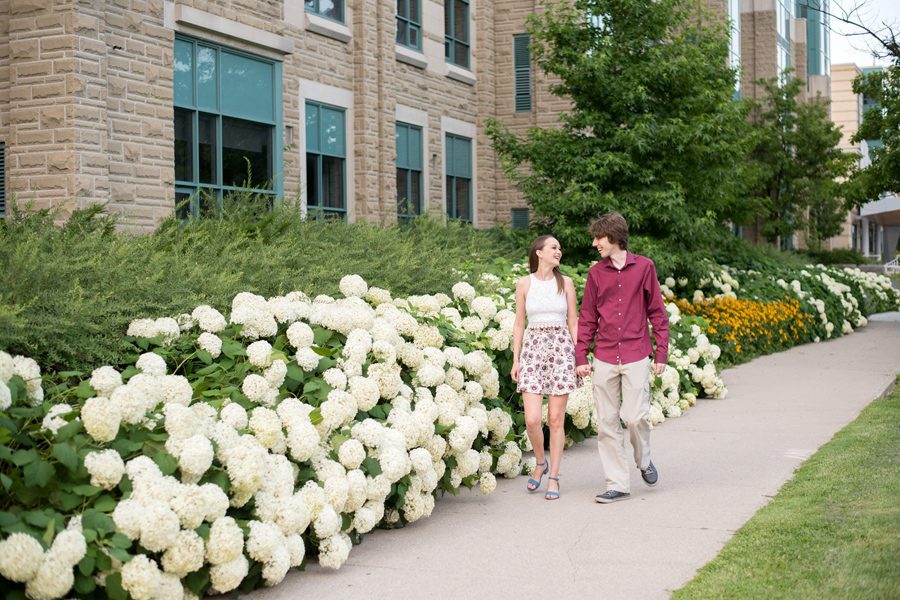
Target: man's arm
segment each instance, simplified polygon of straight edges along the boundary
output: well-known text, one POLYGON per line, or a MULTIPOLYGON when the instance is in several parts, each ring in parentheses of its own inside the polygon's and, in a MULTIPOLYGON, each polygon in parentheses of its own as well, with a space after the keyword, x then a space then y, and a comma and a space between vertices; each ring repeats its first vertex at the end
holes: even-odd
POLYGON ((647 317, 652 325, 653 335, 656 345, 654 362, 664 368, 667 363, 669 335, 669 322, 658 280, 655 264, 651 261, 644 284, 644 288, 647 310, 647 317))
POLYGON ((576 366, 588 365, 588 354, 597 330, 598 315, 596 305, 598 286, 594 271, 589 271, 582 300, 578 321, 577 340, 575 351, 576 366))

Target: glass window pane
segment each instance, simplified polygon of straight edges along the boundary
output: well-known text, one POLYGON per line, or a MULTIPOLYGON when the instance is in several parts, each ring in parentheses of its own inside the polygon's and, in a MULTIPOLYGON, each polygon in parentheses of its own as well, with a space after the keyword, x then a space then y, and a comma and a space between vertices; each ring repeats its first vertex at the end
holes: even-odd
POLYGON ((191 216, 191 205, 190 198, 191 194, 187 191, 180 190, 176 190, 175 196, 176 218, 181 220, 185 220, 191 216))
POLYGON ((408 29, 408 45, 416 48, 420 48, 420 40, 419 31, 417 27, 410 25, 408 29))
POLYGON ((217 162, 216 123, 217 120, 215 115, 200 113, 199 116, 198 144, 199 162, 199 181, 202 183, 218 183, 216 178, 217 162))
POLYGON ((410 200, 414 214, 421 214, 422 210, 421 185, 421 173, 418 171, 410 171, 410 180, 408 188, 408 197, 410 200))
POLYGON ((396 0, 395 7, 396 5, 396 12, 397 16, 406 18, 408 16, 407 5, 407 0, 396 0))
POLYGON ((218 110, 217 95, 216 66, 216 49, 198 45, 197 55, 198 105, 202 108, 209 110, 218 110))
POLYGON ((273 65, 243 56, 221 51, 221 69, 222 111, 232 115, 266 121, 274 121, 274 72, 273 65))
POLYGON ((223 181, 225 185, 243 186, 247 181, 253 188, 265 188, 270 187, 273 174, 272 169, 272 143, 273 127, 238 119, 222 117, 222 161, 223 181))
POLYGON ((421 0, 408 0, 408 17, 410 21, 417 24, 421 24, 419 12, 419 7, 421 0))
POLYGON ((418 170, 422 170, 422 130, 417 127, 408 127, 407 164, 411 169, 418 170))
POLYGON ((322 176, 322 190, 323 206, 331 208, 344 208, 344 176, 343 171, 344 159, 332 157, 324 156, 322 158, 323 171, 322 176))
POLYGON ((307 154, 306 163, 306 180, 307 204, 310 206, 318 205, 319 201, 319 191, 318 178, 319 180, 318 167, 319 155, 313 154, 307 154))
POLYGON ((194 106, 193 95, 193 73, 192 68, 193 62, 192 58, 193 48, 193 44, 187 41, 176 38, 174 48, 174 103, 177 105, 190 106, 194 106))
POLYGON ((407 126, 398 124, 396 127, 396 132, 395 141, 397 156, 397 166, 401 167, 405 167, 409 166, 408 159, 408 151, 409 129, 407 126))
POLYGON ((344 131, 344 115, 343 111, 322 107, 321 110, 322 145, 321 152, 341 157, 345 156, 344 131))
POLYGON ((453 14, 452 1, 450 0, 445 0, 444 4, 445 14, 445 31, 447 36, 452 36, 454 32, 453 29, 452 12, 453 14))
POLYGON ((469 67, 469 61, 468 46, 465 44, 460 42, 456 42, 455 47, 454 59, 454 63, 462 67, 467 68, 469 67))
POLYGON ((307 151, 320 152, 319 136, 319 106, 312 104, 306 104, 306 141, 307 151))
POLYGON ((448 175, 445 179, 446 199, 446 213, 451 218, 456 218, 455 209, 455 203, 454 199, 455 195, 455 190, 454 177, 448 175))
POLYGON ((206 189, 200 188, 198 195, 198 210, 200 218, 207 218, 215 215, 219 206, 218 197, 215 190, 206 189))
POLYGON ((313 12, 317 12, 318 7, 317 6, 317 0, 305 0, 305 9, 308 11, 313 12))
POLYGON ((397 21, 397 27, 396 42, 404 45, 408 45, 409 43, 407 39, 407 23, 399 18, 397 21))
POLYGON ((175 128, 175 146, 174 150, 175 158, 175 179, 178 181, 193 181, 193 129, 192 118, 193 112, 183 109, 175 108, 175 128))
MULTIPOLYGON (((453 35, 457 40, 468 41, 468 5, 462 0, 452 0, 454 4, 454 24, 453 35)), ((446 0, 448 4, 451 0, 446 0)))
POLYGON ((409 171, 405 169, 399 168, 396 171, 397 196, 398 210, 398 214, 411 214, 412 211, 409 191, 408 188, 408 175, 409 171))
POLYGON ((343 22, 343 0, 319 0, 319 13, 334 20, 343 22))
POLYGON ((471 221, 471 217, 469 207, 469 202, 470 180, 459 177, 455 179, 455 192, 456 210, 457 218, 464 221, 471 221))

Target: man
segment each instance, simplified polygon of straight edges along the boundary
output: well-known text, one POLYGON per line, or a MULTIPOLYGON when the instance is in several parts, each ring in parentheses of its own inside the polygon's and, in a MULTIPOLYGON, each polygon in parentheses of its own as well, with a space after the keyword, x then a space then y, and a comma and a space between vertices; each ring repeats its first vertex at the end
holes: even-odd
POLYGON ((576 373, 582 377, 593 375, 593 393, 598 415, 598 445, 601 462, 606 476, 606 490, 594 498, 598 503, 609 503, 630 498, 630 481, 624 437, 619 417, 627 427, 634 452, 635 463, 647 485, 654 486, 659 479, 650 455, 649 391, 650 355, 654 355, 652 369, 657 376, 663 374, 667 361, 669 329, 668 320, 654 264, 650 259, 628 252, 628 225, 620 213, 610 212, 594 220, 589 227, 594 246, 602 257, 589 271, 579 317, 576 351, 576 373), (652 324, 656 347, 653 352, 648 327, 648 319, 652 324), (593 374, 587 356, 592 342, 594 346, 593 374))

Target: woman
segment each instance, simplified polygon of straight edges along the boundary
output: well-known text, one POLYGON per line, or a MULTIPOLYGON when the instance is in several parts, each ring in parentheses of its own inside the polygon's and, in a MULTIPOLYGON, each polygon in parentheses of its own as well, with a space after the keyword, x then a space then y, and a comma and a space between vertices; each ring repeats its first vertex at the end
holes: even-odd
POLYGON ((559 472, 565 440, 563 427, 568 396, 577 386, 575 367, 574 344, 577 334, 577 302, 575 288, 571 279, 562 275, 559 266, 562 253, 559 242, 551 235, 537 237, 529 249, 529 275, 518 279, 516 286, 516 312, 513 341, 513 363, 511 376, 523 398, 527 434, 533 447, 537 463, 527 483, 527 489, 533 493, 540 488, 544 474, 549 473, 546 500, 559 499, 559 472), (542 425, 543 395, 549 396, 548 421, 550 436, 550 457, 549 466, 544 450, 544 439, 542 425))

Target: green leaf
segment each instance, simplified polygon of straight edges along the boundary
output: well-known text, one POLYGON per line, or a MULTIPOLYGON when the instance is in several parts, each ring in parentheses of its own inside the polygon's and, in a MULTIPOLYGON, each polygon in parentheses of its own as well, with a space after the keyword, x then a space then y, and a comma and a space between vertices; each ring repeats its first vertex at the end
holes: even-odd
POLYGON ((85 576, 89 576, 93 572, 96 560, 93 556, 87 555, 78 563, 78 571, 85 576))
POLYGON ((4 417, 0 417, 0 426, 8 430, 12 433, 17 433, 17 428, 14 422, 4 417))
MULTIPOLYGON (((110 600, 128 600, 128 596, 121 584, 121 573, 118 572, 107 575, 105 583, 106 583, 105 590, 107 595, 110 600)), ((127 557, 125 562, 127 562, 127 557)))
POLYGON ((317 408, 310 412, 309 417, 312 424, 316 425, 320 424, 323 420, 321 413, 321 410, 317 407, 317 408))
POLYGON ((93 505, 93 508, 99 511, 104 512, 109 512, 115 509, 117 503, 115 499, 111 496, 107 495, 103 495, 96 500, 93 505))
POLYGON ((109 543, 114 547, 124 549, 126 550, 131 547, 133 541, 123 534, 118 532, 117 532, 110 538, 109 543))
POLYGON ((55 475, 55 470, 51 464, 43 460, 39 460, 29 463, 24 469, 23 473, 26 485, 41 488, 45 487, 55 475))
POLYGON ((71 472, 75 472, 78 468, 79 464, 79 460, 77 455, 73 448, 66 442, 54 444, 52 451, 53 456, 71 472))
POLYGON ((76 397, 83 399, 87 399, 96 396, 96 392, 91 386, 88 380, 83 380, 75 389, 75 393, 76 397))
POLYGON ((199 360, 205 364, 209 365, 213 363, 213 357, 208 351, 200 349, 196 351, 196 355, 199 360))
POLYGON ((139 440, 130 439, 122 437, 116 440, 109 446, 123 456, 128 456, 141 450, 143 446, 143 442, 139 440))
POLYGON ((3 488, 8 491, 11 487, 13 483, 12 479, 10 479, 7 475, 0 473, 0 484, 2 484, 3 488))
POLYGON ((56 527, 56 522, 52 518, 48 523, 46 527, 42 537, 44 544, 48 547, 50 546, 53 540, 56 527))
POLYGON ((83 431, 83 424, 81 420, 75 420, 65 425, 58 430, 56 437, 58 442, 63 442, 67 441, 80 432, 83 431))
POLYGON ((52 516, 45 511, 33 510, 22 513, 23 520, 30 524, 40 528, 44 528, 52 521, 52 516))
POLYGON ((64 492, 61 491, 52 497, 52 505, 65 512, 71 511, 83 503, 84 498, 74 493, 64 492))
POLYGON ((97 532, 92 529, 83 529, 83 535, 87 543, 94 542, 97 538, 97 532))
POLYGON ((37 451, 33 449, 28 450, 17 450, 12 456, 11 461, 15 464, 20 467, 27 465, 40 458, 37 451))
POLYGON ((82 518, 82 527, 96 530, 99 536, 102 537, 115 531, 115 525, 111 518, 106 514, 95 509, 91 508, 84 511, 82 518))
POLYGON ((100 492, 102 488, 87 484, 83 484, 75 486, 71 489, 72 492, 81 496, 91 496, 95 495, 100 492))
POLYGON ((171 475, 176 471, 178 464, 176 459, 171 455, 165 452, 158 452, 153 458, 154 462, 159 466, 164 475, 171 475))
POLYGON ((96 590, 96 584, 94 580, 90 575, 90 573, 86 574, 80 572, 75 574, 75 582, 74 587, 77 592, 82 595, 87 595, 96 590))
POLYGON ((124 563, 130 561, 131 555, 125 550, 120 548, 114 547, 108 547, 107 551, 111 557, 119 561, 124 563))
POLYGON ((314 341, 315 345, 319 346, 323 346, 331 339, 333 335, 333 331, 319 326, 313 326, 314 336, 314 341))
POLYGON ((381 474, 382 472, 379 462, 375 458, 371 457, 367 457, 361 464, 363 470, 369 475, 373 477, 381 474))
POLYGON ((202 598, 207 590, 210 580, 208 566, 195 572, 190 573, 183 579, 184 585, 197 596, 202 598))

